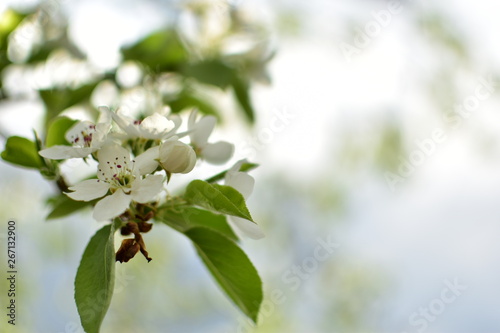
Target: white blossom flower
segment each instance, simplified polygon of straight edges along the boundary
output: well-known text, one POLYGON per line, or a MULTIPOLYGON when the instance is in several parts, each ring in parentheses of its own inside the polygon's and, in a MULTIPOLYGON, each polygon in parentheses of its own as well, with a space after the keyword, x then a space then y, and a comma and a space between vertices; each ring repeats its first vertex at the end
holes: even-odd
POLYGON ((96 151, 106 142, 107 136, 111 126, 111 118, 105 108, 100 108, 101 113, 98 122, 95 124, 89 121, 82 121, 78 122, 74 125, 66 132, 65 137, 68 142, 72 144, 72 146, 60 145, 56 145, 42 150, 38 153, 45 158, 54 159, 83 158, 96 151))
MULTIPOLYGON (((241 193, 246 201, 253 191, 255 181, 253 177, 244 172, 239 171, 241 167, 247 160, 239 160, 232 168, 228 170, 225 176, 225 184, 232 187, 241 193)), ((228 216, 228 222, 238 237, 246 236, 253 239, 259 239, 265 237, 265 235, 261 229, 256 223, 246 219, 234 216, 228 216)))
POLYGON ((151 115, 146 117, 142 120, 138 120, 127 116, 119 110, 116 112, 110 112, 111 116, 118 126, 131 138, 143 138, 153 140, 165 139, 175 134, 175 132, 180 125, 180 118, 176 116, 171 116, 172 119, 168 119, 165 115, 159 112, 156 112, 151 115))
POLYGON ((155 166, 151 163, 146 164, 146 168, 145 171, 155 170, 159 163, 163 169, 170 173, 189 173, 194 167, 196 163, 196 154, 192 147, 178 140, 178 137, 175 136, 168 139, 159 146, 152 147, 144 152, 141 156, 146 156, 147 160, 152 160, 157 161, 155 166))
POLYGON ((204 116, 196 123, 197 110, 194 110, 190 115, 188 121, 188 131, 191 143, 195 148, 196 152, 208 162, 214 164, 222 164, 228 161, 232 157, 234 150, 234 145, 225 141, 221 141, 214 143, 208 143, 208 139, 213 130, 216 123, 216 118, 213 116, 204 116))
POLYGON ((127 209, 132 201, 143 203, 154 201, 156 197, 163 189, 163 183, 164 177, 161 175, 148 175, 143 178, 145 174, 143 170, 151 170, 151 165, 157 162, 141 155, 131 162, 129 152, 124 148, 117 145, 106 145, 98 151, 98 179, 91 179, 83 181, 76 185, 68 188, 74 192, 66 193, 70 198, 79 201, 90 201, 105 196, 104 198, 97 202, 94 209, 93 216, 96 220, 101 221, 110 219, 120 215, 127 209))
POLYGON ((196 154, 192 147, 180 141, 179 141, 177 137, 174 137, 167 140, 159 146, 159 161, 162 167, 167 171, 171 173, 188 173, 193 170, 196 163, 196 154))

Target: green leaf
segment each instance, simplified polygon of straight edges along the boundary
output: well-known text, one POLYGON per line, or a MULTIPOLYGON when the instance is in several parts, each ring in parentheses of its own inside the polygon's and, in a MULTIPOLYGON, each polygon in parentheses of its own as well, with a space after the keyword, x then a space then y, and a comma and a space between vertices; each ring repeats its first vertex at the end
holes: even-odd
POLYGON ((250 92, 250 86, 249 81, 245 79, 238 76, 234 76, 232 84, 233 91, 234 89, 235 96, 243 111, 248 120, 252 123, 255 121, 254 110, 251 99, 250 92))
POLYGON ((159 211, 155 218, 157 220, 162 222, 183 233, 192 228, 197 227, 205 227, 217 231, 235 242, 239 239, 228 224, 225 216, 223 215, 215 214, 208 211, 199 209, 192 207, 188 207, 180 208, 180 207, 174 211, 172 209, 159 211))
POLYGON ((46 219, 48 220, 60 218, 67 216, 86 207, 90 206, 98 200, 88 201, 89 202, 81 201, 77 201, 73 200, 63 194, 58 196, 53 200, 51 204, 53 208, 51 212, 48 215, 46 219))
POLYGON ((46 119, 46 123, 63 111, 68 108, 74 105, 87 101, 90 97, 97 83, 92 83, 90 84, 84 85, 76 89, 64 88, 66 89, 60 89, 40 90, 39 92, 42 99, 46 107, 47 111, 46 119))
MULTIPOLYGON (((225 170, 225 171, 219 173, 205 180, 205 181, 209 183, 213 183, 218 181, 224 179, 224 178, 226 174, 229 170, 225 170)), ((249 171, 254 169, 259 166, 258 164, 250 163, 243 163, 238 171, 243 172, 249 171)))
POLYGON ((193 180, 187 187, 184 198, 196 205, 219 213, 232 215, 253 221, 247 207, 243 196, 235 189, 229 186, 215 184, 211 184, 201 180, 193 180))
POLYGON ((43 165, 41 157, 39 156, 36 144, 28 139, 21 137, 13 136, 8 138, 5 146, 5 150, 1 154, 2 159, 8 162, 18 165, 30 168, 40 169, 43 165))
POLYGON ((223 89, 227 87, 231 84, 233 79, 234 73, 233 69, 228 66, 221 61, 217 59, 212 59, 185 66, 182 72, 185 76, 192 77, 199 81, 199 82, 219 87, 223 89))
POLYGON ((188 59, 188 54, 177 33, 175 30, 163 30, 152 33, 137 43, 129 47, 123 48, 122 52, 124 60, 134 60, 139 62, 150 68, 152 71, 156 72, 171 71, 179 69, 188 59))
POLYGON ((194 92, 183 91, 175 99, 167 100, 166 102, 171 108, 173 113, 179 113, 186 109, 196 108, 204 114, 215 115, 213 116, 219 117, 218 111, 214 105, 206 99, 200 96, 197 96, 194 92))
POLYGON ((5 42, 7 42, 9 34, 13 32, 27 15, 14 11, 16 10, 8 9, 1 14, 0 19, 0 47, 3 47, 5 42))
MULTIPOLYGON (((8 65, 11 63, 7 55, 9 36, 19 25, 24 19, 27 15, 15 11, 11 9, 8 9, 0 13, 0 72, 8 65)), ((0 87, 1 85, 1 79, 0 81, 0 87)))
POLYGON ((262 283, 257 271, 245 253, 231 240, 216 232, 206 228, 199 227, 188 230, 185 234, 192 240, 199 255, 210 272, 224 291, 230 298, 244 313, 256 323, 261 302, 263 298, 262 287, 262 283))
POLYGON ((70 145, 70 143, 66 140, 65 136, 66 132, 78 121, 62 116, 64 117, 58 117, 52 120, 50 124, 47 132, 46 143, 46 147, 50 147, 56 145, 70 145))
POLYGON ((47 42, 46 42, 38 48, 32 51, 32 52, 26 61, 26 63, 30 64, 34 64, 38 62, 41 62, 46 61, 49 56, 58 48, 57 45, 53 45, 53 43, 47 42))
POLYGON ((98 333, 101 325, 111 301, 114 285, 115 265, 114 236, 115 226, 111 224, 103 227, 92 237, 85 250, 76 275, 75 282, 75 300, 83 328, 88 333, 98 333))

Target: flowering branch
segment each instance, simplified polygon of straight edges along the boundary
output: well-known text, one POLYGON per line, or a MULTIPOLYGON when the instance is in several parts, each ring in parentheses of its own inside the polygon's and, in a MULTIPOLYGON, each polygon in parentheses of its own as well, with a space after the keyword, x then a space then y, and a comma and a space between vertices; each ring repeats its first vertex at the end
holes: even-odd
MULTIPOLYGON (((209 96, 215 89, 229 93, 244 118, 252 124, 255 118, 251 97, 251 87, 254 82, 269 82, 265 66, 273 54, 263 37, 242 15, 235 15, 236 7, 227 12, 227 29, 202 29, 194 34, 184 32, 178 27, 165 27, 120 50, 122 61, 118 67, 105 73, 96 69, 75 46, 62 26, 64 18, 56 23, 35 12, 26 14, 7 9, 0 18, 5 23, 1 29, 0 54, 16 48, 16 32, 26 26, 38 30, 42 40, 35 39, 24 59, 0 58, 0 70, 13 66, 29 69, 23 78, 34 79, 30 67, 41 65, 62 72, 55 66, 80 69, 48 78, 47 83, 33 91, 32 84, 19 84, 20 88, 26 86, 26 97, 37 93, 45 108, 43 135, 34 134, 34 139, 12 136, 7 138, 1 159, 15 165, 39 171, 43 177, 54 183, 58 191, 48 202, 52 209, 46 219, 61 218, 85 208, 92 208, 92 218, 104 224, 91 239, 84 252, 75 278, 75 299, 83 328, 87 332, 98 332, 111 302, 116 261, 126 264, 140 252, 151 265, 155 265, 151 258, 162 254, 148 252, 143 234, 164 225, 181 233, 191 241, 201 260, 225 293, 243 313, 256 322, 263 296, 260 276, 237 242, 246 237, 256 239, 265 236, 247 209, 246 201, 253 190, 254 180, 247 172, 255 168, 256 164, 240 161, 203 180, 191 176, 206 163, 221 165, 228 163, 234 154, 235 146, 226 141, 214 141, 209 139, 216 126, 222 104, 209 96), (95 168, 93 176, 74 182, 74 171, 66 161, 79 158, 95 168), (131 66, 139 73, 136 83, 124 83, 121 70, 131 66), (243 35, 249 44, 234 53, 226 41, 243 35), (70 107, 81 106, 89 117, 86 121, 68 117, 70 107), (176 196, 170 194, 173 180, 183 177, 190 181, 185 188, 176 189, 176 196), (102 89, 108 83, 117 93, 115 98, 102 89), (121 244, 115 248, 114 239, 117 231, 122 235, 121 244), (57 62, 51 61, 55 50, 64 55, 57 62), (126 103, 130 92, 139 92, 132 103, 126 103), (60 36, 47 39, 51 31, 61 31, 60 36), (90 74, 84 78, 77 78, 76 72, 90 74), (182 112, 195 109, 188 116, 182 112), (104 103, 111 107, 95 107, 104 103)), ((23 95, 9 90, 1 81, 15 71, 6 71, 0 77, 1 97, 7 99, 23 95)), ((210 6, 197 8, 190 5, 185 8, 197 20, 205 20, 204 12, 211 12, 210 6)))
MULTIPOLYGON (((204 181, 196 179, 192 180, 181 195, 172 197, 167 192, 171 178, 191 173, 194 169, 203 165, 203 161, 214 164, 225 164, 234 154, 234 147, 230 142, 221 141, 211 144, 209 137, 215 126, 216 120, 214 116, 205 116, 196 121, 197 110, 190 113, 186 132, 178 133, 183 120, 178 116, 155 112, 141 119, 136 119, 102 106, 98 122, 78 121, 63 117, 54 119, 44 143, 37 137, 34 147, 36 155, 28 154, 17 160, 42 170, 46 177, 53 180, 64 196, 54 210, 62 209, 71 212, 86 206, 93 207, 93 218, 98 221, 114 221, 110 229, 101 229, 90 242, 85 252, 76 277, 75 296, 83 327, 89 332, 98 330, 109 305, 99 308, 99 316, 86 316, 80 300, 97 292, 94 285, 88 285, 83 277, 93 274, 100 274, 99 262, 103 260, 102 265, 109 266, 101 277, 106 288, 112 288, 112 284, 105 283, 109 277, 107 271, 115 269, 108 264, 109 257, 96 257, 89 247, 99 245, 105 252, 114 247, 112 237, 116 229, 124 237, 112 260, 127 264, 140 251, 148 262, 152 260, 142 234, 151 231, 155 221, 162 223, 185 235, 192 241, 204 263, 227 294, 242 311, 255 321, 262 298, 261 281, 251 262, 235 243, 238 239, 247 237, 257 239, 265 236, 250 214, 245 202, 253 190, 254 179, 245 172, 258 166, 243 160, 204 181), (70 158, 93 159, 97 162, 95 177, 86 179, 76 184, 67 184, 59 169, 60 164, 70 158), (246 271, 246 280, 235 279, 246 271), (221 251, 213 251, 213 246, 221 247, 221 251), (216 184, 224 179, 225 185, 216 184), (190 140, 183 143, 182 138, 190 140)), ((17 139, 7 144, 5 156, 11 156, 16 144, 32 145, 25 139, 17 139)), ((109 289, 109 302, 112 294, 109 289)))

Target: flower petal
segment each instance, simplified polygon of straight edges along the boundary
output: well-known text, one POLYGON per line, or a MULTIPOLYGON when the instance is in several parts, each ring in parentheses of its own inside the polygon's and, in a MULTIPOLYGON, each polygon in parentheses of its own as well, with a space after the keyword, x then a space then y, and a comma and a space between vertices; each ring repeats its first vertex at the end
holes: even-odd
POLYGON ((116 157, 125 158, 126 162, 130 162, 130 154, 128 150, 118 145, 110 144, 111 145, 106 145, 101 148, 98 153, 98 158, 99 162, 106 161, 114 161, 116 157))
POLYGON ((182 142, 177 140, 177 137, 172 137, 163 143, 160 147, 159 156, 159 160, 162 167, 167 171, 173 173, 187 173, 191 171, 194 167, 196 163, 196 154, 192 147, 182 142))
POLYGON ((194 168, 196 164, 197 158, 195 151, 191 148, 191 149, 188 154, 188 162, 185 168, 181 173, 185 174, 191 172, 194 168))
POLYGON ((112 112, 108 107, 104 106, 99 106, 98 109, 100 112, 100 113, 97 124, 96 125, 102 124, 107 125, 109 126, 109 130, 111 126, 112 116, 112 112))
POLYGON ((248 163, 247 159, 242 159, 238 161, 228 170, 227 174, 238 172, 239 172, 241 167, 244 163, 248 163))
MULTIPOLYGON (((182 120, 180 116, 173 114, 175 115, 170 115, 168 116, 168 120, 173 122, 174 123, 174 127, 165 135, 161 138, 164 139, 168 139, 174 136, 178 136, 176 132, 178 130, 182 123, 182 120)), ((182 137, 188 134, 186 133, 188 132, 183 132, 182 135, 182 137)))
POLYGON ((218 165, 223 164, 229 160, 232 156, 234 152, 234 145, 228 142, 223 141, 219 141, 219 142, 207 144, 202 150, 202 156, 207 162, 218 165))
POLYGON ((65 134, 65 139, 71 144, 79 146, 83 146, 85 142, 84 137, 91 135, 95 131, 94 126, 95 126, 92 122, 88 121, 79 121, 72 126, 65 134))
POLYGON ((126 194, 121 190, 119 189, 111 195, 104 198, 98 202, 95 206, 93 214, 94 219, 98 221, 102 221, 111 219, 123 213, 128 207, 131 201, 131 196, 126 194))
POLYGON ((181 126, 182 122, 182 121, 181 117, 175 114, 167 116, 169 117, 167 118, 174 123, 174 128, 170 131, 174 132, 181 126))
POLYGON ((138 127, 134 125, 134 119, 131 118, 123 114, 119 111, 115 112, 111 112, 112 119, 114 120, 117 125, 131 137, 140 137, 140 132, 138 127))
POLYGON ((131 194, 133 200, 140 203, 144 203, 148 202, 153 201, 158 194, 163 190, 163 183, 164 177, 161 175, 150 175, 143 179, 136 179, 132 185, 131 194))
POLYGON ((172 111, 170 106, 166 105, 157 110, 156 113, 157 113, 162 116, 169 117, 172 111))
POLYGON ((130 165, 130 155, 129 151, 122 147, 114 144, 104 145, 97 153, 99 162, 98 167, 99 171, 97 175, 99 179, 104 180, 111 179, 122 170, 130 165))
POLYGON ((260 226, 253 222, 245 219, 233 216, 228 216, 228 222, 238 237, 243 238, 243 236, 256 240, 265 237, 265 235, 260 226))
POLYGON ((141 175, 145 175, 154 172, 158 166, 159 152, 159 145, 154 147, 150 148, 135 158, 135 168, 139 173, 141 175))
POLYGON ((232 173, 228 172, 225 178, 225 185, 231 186, 242 194, 245 199, 249 197, 253 191, 254 186, 255 182, 254 178, 246 173, 242 172, 236 172, 232 173))
POLYGON ((201 148, 205 146, 208 140, 208 138, 212 132, 215 126, 216 122, 216 118, 213 116, 205 116, 198 121, 192 128, 188 129, 193 131, 189 133, 189 135, 192 143, 201 148))
POLYGON ((165 117, 155 112, 153 115, 147 117, 143 120, 139 126, 139 129, 141 133, 141 136, 147 139, 159 139, 166 135, 170 131, 175 128, 175 124, 173 121, 169 120, 165 117))
POLYGON ((198 110, 197 109, 193 109, 193 110, 190 114, 188 120, 188 130, 190 130, 194 128, 195 127, 198 110))
POLYGON ((107 136, 109 131, 109 127, 107 125, 103 124, 97 124, 96 126, 96 130, 93 134, 92 140, 91 143, 91 147, 98 149, 106 142, 107 136))
POLYGON ((78 158, 82 158, 87 156, 96 150, 95 148, 86 147, 84 148, 80 147, 76 147, 61 145, 57 145, 42 150, 38 153, 42 156, 46 158, 58 160, 61 159, 78 158))
POLYGON ((109 186, 107 183, 98 181, 97 179, 88 179, 90 180, 85 180, 79 183, 74 186, 68 187, 72 192, 65 193, 66 195, 74 200, 81 201, 88 201, 104 196, 108 192, 109 186))

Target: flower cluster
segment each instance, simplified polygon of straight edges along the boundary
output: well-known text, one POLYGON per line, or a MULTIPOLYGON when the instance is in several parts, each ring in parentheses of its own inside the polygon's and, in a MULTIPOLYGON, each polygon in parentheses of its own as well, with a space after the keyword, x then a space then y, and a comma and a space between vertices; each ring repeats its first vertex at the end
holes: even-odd
MULTIPOLYGON (((166 191, 166 185, 173 174, 184 174, 192 172, 199 158, 213 164, 224 164, 233 156, 234 146, 226 141, 209 142, 209 137, 216 123, 216 118, 212 116, 205 116, 198 119, 196 110, 190 113, 186 132, 178 132, 182 122, 180 117, 166 112, 156 112, 142 119, 134 119, 120 112, 101 107, 97 124, 87 121, 76 122, 67 132, 65 137, 70 145, 57 145, 41 150, 40 155, 49 159, 94 158, 98 163, 95 179, 87 179, 69 187, 69 191, 65 193, 71 199, 79 201, 95 201, 93 216, 98 221, 110 220, 118 217, 127 225, 123 227, 135 235, 135 240, 125 240, 117 254, 117 260, 126 262, 139 250, 149 259, 140 232, 150 231, 143 223, 154 217, 154 209, 161 201, 161 194, 166 191), (149 212, 142 214, 139 210, 149 206, 149 212), (133 227, 129 221, 135 221, 141 227, 133 227), (180 140, 184 138, 189 138, 188 144, 180 140)), ((246 199, 253 190, 254 178, 239 170, 244 161, 238 161, 225 175, 225 184, 234 188, 246 199)), ((256 224, 244 219, 232 216, 228 221, 238 236, 245 235, 255 239, 263 237, 262 232, 256 224)))

